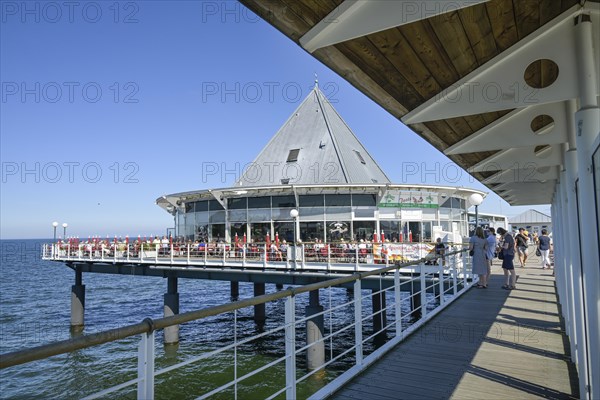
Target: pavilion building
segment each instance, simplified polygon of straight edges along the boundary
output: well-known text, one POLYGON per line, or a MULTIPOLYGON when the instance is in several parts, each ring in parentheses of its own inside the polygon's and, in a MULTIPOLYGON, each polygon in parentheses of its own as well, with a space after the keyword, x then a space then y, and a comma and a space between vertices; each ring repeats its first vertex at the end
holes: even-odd
POLYGON ((313 89, 239 178, 233 187, 198 190, 165 195, 157 199, 157 204, 175 217, 175 235, 189 240, 234 241, 235 236, 258 243, 266 240, 268 235, 292 242, 297 231, 297 239, 306 242, 321 241, 325 243, 356 240, 385 240, 400 242, 430 242, 440 237, 449 242, 460 242, 468 233, 468 219, 469 197, 475 193, 485 196, 484 192, 460 187, 393 184, 316 85, 313 89))

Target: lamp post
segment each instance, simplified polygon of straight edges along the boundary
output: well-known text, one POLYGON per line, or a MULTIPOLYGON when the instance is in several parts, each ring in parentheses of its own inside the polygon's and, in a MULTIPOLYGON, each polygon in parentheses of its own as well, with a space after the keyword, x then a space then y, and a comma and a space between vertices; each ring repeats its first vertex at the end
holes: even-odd
POLYGON ((52 223, 53 229, 53 241, 55 244, 56 240, 56 234, 57 226, 60 224, 56 221, 52 223))
POLYGON ((291 210, 290 211, 290 216, 293 220, 294 230, 293 228, 294 234, 294 239, 293 237, 294 244, 293 255, 294 265, 297 261, 296 252, 298 240, 297 237, 297 220, 299 213, 297 209, 293 209, 291 210))
POLYGON ((68 225, 66 222, 62 224, 63 230, 63 238, 67 239, 66 238, 66 230, 68 225))
POLYGON ((478 206, 482 203, 483 199, 483 197, 478 193, 475 193, 471 194, 468 200, 470 204, 475 206, 475 228, 477 228, 479 224, 478 223, 478 206))

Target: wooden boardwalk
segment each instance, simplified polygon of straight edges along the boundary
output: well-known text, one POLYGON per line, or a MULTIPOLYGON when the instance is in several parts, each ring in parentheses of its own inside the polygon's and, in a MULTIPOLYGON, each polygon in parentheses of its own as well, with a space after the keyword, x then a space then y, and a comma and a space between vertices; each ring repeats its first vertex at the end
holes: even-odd
POLYGON ((579 399, 577 373, 570 359, 568 343, 560 320, 552 270, 542 270, 535 256, 530 258, 526 268, 517 267, 518 278, 517 289, 510 291, 502 289, 503 280, 501 267, 494 265, 488 290, 473 288, 445 310, 332 396, 335 399, 530 399, 538 398, 557 399, 579 399))

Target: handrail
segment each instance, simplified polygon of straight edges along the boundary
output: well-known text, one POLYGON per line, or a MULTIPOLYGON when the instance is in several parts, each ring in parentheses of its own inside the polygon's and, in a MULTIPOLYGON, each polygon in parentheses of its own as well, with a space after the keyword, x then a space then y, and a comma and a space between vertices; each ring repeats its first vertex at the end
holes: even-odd
MULTIPOLYGON (((0 369, 6 368, 94 346, 122 339, 144 333, 151 333, 156 330, 196 320, 279 299, 328 287, 359 280, 369 276, 376 275, 418 264, 423 263, 427 260, 423 258, 418 260, 368 271, 354 273, 350 275, 276 292, 234 302, 179 314, 154 320, 149 318, 145 318, 142 322, 117 328, 52 343, 23 350, 7 353, 0 355, 0 369)), ((444 257, 464 252, 466 248, 443 255, 444 257)))

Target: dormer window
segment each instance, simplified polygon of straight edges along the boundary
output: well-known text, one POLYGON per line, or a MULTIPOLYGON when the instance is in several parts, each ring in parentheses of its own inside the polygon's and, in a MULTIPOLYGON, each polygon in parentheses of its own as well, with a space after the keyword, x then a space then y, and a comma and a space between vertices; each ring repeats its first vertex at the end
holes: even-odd
POLYGON ((366 164, 366 162, 363 157, 359 151, 354 150, 354 151, 357 156, 359 160, 362 164, 366 164))
POLYGON ((286 162, 296 162, 298 159, 300 149, 292 149, 291 151, 290 149, 286 162))

